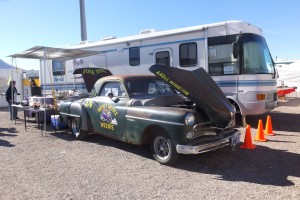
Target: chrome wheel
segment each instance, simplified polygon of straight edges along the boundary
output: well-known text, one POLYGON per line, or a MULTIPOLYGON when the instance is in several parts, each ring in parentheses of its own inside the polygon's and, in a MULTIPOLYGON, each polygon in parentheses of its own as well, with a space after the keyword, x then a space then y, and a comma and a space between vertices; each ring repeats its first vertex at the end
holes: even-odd
POLYGON ((154 159, 160 163, 161 164, 167 165, 171 165, 175 163, 177 160, 179 156, 171 139, 166 133, 162 132, 155 135, 152 140, 152 145, 151 147, 154 159))
POLYGON ((76 139, 80 133, 79 121, 78 118, 74 118, 73 120, 72 118, 71 127, 71 131, 72 133, 75 137, 76 139))
POLYGON ((81 140, 87 138, 89 134, 88 133, 87 131, 83 130, 81 130, 80 119, 81 118, 72 118, 72 120, 71 118, 69 122, 70 128, 70 130, 73 136, 77 139, 81 140))
POLYGON ((161 159, 164 160, 168 159, 170 151, 170 145, 167 140, 167 139, 161 136, 157 137, 156 137, 154 141, 154 148, 153 146, 155 154, 161 159))

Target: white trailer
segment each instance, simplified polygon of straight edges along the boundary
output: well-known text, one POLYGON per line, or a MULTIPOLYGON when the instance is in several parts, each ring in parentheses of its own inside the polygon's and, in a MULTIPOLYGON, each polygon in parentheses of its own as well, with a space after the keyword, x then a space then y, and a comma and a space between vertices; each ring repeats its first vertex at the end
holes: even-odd
MULTIPOLYGON (((75 69, 82 67, 99 67, 108 69, 114 74, 149 74, 148 68, 154 64, 162 64, 187 70, 194 70, 201 67, 205 69, 212 77, 232 103, 243 116, 262 114, 276 107, 277 103, 276 75, 272 58, 262 33, 261 29, 249 23, 238 21, 228 21, 224 22, 191 27, 162 31, 156 31, 153 29, 141 31, 139 35, 121 38, 111 37, 105 38, 100 41, 92 42, 84 42, 66 48, 99 51, 98 55, 83 58, 79 58, 64 62, 54 61, 50 62, 50 67, 41 67, 40 71, 47 70, 46 85, 49 90, 53 86, 57 92, 70 89, 84 90, 85 87, 82 79, 72 74, 75 69)), ((189 81, 188 76, 185 80, 189 81)))

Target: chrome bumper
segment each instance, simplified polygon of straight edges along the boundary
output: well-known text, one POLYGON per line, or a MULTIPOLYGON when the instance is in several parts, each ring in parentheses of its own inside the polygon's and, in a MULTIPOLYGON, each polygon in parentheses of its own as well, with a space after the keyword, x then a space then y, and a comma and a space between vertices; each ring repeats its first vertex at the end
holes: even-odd
POLYGON ((210 143, 192 146, 190 145, 176 145, 176 149, 177 153, 182 154, 198 154, 214 150, 221 148, 228 145, 233 147, 240 142, 240 135, 242 134, 237 129, 235 133, 218 141, 210 143))

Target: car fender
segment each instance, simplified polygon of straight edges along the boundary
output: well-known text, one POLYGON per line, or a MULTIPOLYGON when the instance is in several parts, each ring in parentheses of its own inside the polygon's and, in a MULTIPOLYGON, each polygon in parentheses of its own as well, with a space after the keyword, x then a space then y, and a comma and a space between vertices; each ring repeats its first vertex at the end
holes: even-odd
POLYGON ((149 125, 144 129, 142 137, 142 143, 147 143, 151 142, 151 141, 156 134, 163 133, 167 134, 171 139, 174 144, 175 145, 179 143, 185 139, 186 126, 182 125, 169 125, 156 123, 152 123, 154 124, 149 125))
POLYGON ((69 116, 72 117, 78 117, 80 118, 81 128, 83 130, 93 130, 92 124, 90 118, 90 117, 85 107, 82 103, 76 102, 75 102, 71 104, 69 108, 69 116))
POLYGON ((153 135, 159 131, 162 131, 169 135, 175 143, 182 140, 185 134, 187 127, 184 123, 184 118, 186 114, 191 111, 182 109, 157 107, 156 110, 152 110, 156 107, 151 108, 132 108, 127 111, 126 120, 126 125, 127 139, 129 143, 138 144, 144 143, 148 143, 153 135), (165 115, 160 115, 162 111, 165 115))

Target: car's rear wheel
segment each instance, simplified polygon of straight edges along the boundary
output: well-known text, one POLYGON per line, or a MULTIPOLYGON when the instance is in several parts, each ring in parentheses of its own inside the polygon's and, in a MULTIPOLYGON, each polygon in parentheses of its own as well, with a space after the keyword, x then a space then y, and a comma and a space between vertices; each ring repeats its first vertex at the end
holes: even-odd
POLYGON ((152 142, 151 147, 154 159, 160 163, 166 165, 171 165, 175 163, 178 160, 179 156, 171 139, 168 135, 163 133, 159 133, 154 136, 152 142))
POLYGON ((73 118, 71 119, 70 120, 70 124, 69 122, 70 126, 69 125, 70 129, 70 130, 72 134, 75 138, 80 140, 84 139, 88 137, 88 133, 85 131, 81 130, 80 125, 80 119, 78 118, 73 118))

